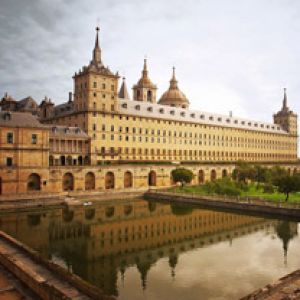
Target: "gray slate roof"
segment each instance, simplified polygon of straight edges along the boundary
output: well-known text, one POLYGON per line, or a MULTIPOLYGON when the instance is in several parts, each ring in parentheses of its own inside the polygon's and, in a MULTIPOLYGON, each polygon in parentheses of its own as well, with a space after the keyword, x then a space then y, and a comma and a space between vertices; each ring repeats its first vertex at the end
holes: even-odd
POLYGON ((44 125, 39 122, 36 116, 32 115, 31 113, 19 112, 13 112, 1 111, 0 114, 0 127, 23 127, 36 128, 47 129, 47 126, 44 125))
POLYGON ((89 137, 81 128, 77 127, 60 126, 56 125, 51 125, 50 127, 49 125, 50 133, 50 137, 61 137, 65 136, 67 139, 67 137, 71 137, 80 138, 89 139, 89 137))

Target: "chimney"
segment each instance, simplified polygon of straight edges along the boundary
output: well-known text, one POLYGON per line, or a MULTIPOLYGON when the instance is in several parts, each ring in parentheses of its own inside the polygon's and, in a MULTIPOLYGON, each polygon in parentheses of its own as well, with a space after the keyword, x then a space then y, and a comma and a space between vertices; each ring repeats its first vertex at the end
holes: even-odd
POLYGON ((69 102, 72 102, 72 92, 69 92, 69 102))

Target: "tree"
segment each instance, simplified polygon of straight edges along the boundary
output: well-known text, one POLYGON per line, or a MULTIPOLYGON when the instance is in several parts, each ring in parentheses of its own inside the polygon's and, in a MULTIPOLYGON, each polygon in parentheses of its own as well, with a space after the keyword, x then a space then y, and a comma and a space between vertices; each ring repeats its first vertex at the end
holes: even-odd
POLYGON ((246 183, 248 179, 253 180, 255 175, 255 171, 253 167, 247 163, 243 161, 239 161, 236 166, 232 174, 232 178, 237 181, 246 183))
POLYGON ((278 191, 285 194, 286 196, 285 202, 286 201, 287 203, 289 196, 289 195, 291 192, 295 192, 300 191, 300 177, 296 175, 291 176, 287 175, 282 175, 284 176, 281 176, 274 178, 274 184, 278 187, 278 191))
POLYGON ((190 183, 192 180, 194 176, 194 174, 190 170, 183 168, 179 168, 172 170, 171 174, 174 182, 181 182, 181 184, 183 187, 185 183, 190 183))
POLYGON ((260 165, 255 165, 254 168, 254 178, 253 178, 257 183, 257 187, 259 187, 260 183, 265 183, 269 182, 271 177, 270 170, 267 168, 260 165))

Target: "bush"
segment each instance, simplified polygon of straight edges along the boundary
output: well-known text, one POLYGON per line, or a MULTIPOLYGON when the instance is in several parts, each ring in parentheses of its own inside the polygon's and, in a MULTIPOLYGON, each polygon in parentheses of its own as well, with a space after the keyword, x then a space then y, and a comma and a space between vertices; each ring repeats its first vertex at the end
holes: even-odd
POLYGON ((215 181, 209 182, 208 182, 203 186, 204 190, 209 194, 228 195, 232 196, 236 196, 241 195, 241 190, 236 182, 230 180, 230 178, 223 178, 215 181))

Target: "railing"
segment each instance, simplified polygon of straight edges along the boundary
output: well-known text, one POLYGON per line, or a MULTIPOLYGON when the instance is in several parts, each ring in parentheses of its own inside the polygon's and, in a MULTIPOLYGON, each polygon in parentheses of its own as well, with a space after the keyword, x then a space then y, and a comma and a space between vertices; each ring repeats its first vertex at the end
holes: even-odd
POLYGON ((215 194, 211 195, 207 195, 196 193, 185 192, 178 189, 170 191, 169 189, 151 189, 150 187, 149 192, 153 193, 166 195, 173 196, 177 197, 178 196, 186 198, 200 199, 205 200, 216 201, 229 202, 245 204, 274 207, 292 209, 300 209, 300 203, 292 203, 284 201, 275 201, 263 199, 258 197, 248 196, 240 196, 218 195, 215 194))

